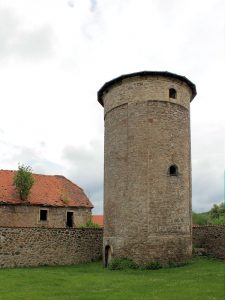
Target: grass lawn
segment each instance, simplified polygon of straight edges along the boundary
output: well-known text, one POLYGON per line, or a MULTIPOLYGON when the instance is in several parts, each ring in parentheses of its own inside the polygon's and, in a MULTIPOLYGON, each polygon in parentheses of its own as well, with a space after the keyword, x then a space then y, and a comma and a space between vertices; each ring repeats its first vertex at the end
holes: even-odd
POLYGON ((79 299, 86 300, 90 299, 141 300, 147 299, 156 300, 160 299, 165 300, 224 300, 224 262, 205 258, 195 258, 191 263, 183 267, 157 270, 135 270, 113 271, 102 268, 101 262, 80 265, 76 266, 56 267, 23 268, 17 269, 0 269, 0 300, 19 299, 23 300, 30 299, 28 300, 55 299, 60 300, 79 299))

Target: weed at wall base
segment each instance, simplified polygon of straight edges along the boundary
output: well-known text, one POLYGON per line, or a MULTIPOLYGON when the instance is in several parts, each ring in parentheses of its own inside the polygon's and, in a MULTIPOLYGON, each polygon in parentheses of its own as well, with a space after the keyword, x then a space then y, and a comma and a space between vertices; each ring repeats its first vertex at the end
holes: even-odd
POLYGON ((119 270, 134 269, 138 269, 138 265, 131 260, 132 259, 124 258, 113 258, 108 267, 111 270, 119 270))

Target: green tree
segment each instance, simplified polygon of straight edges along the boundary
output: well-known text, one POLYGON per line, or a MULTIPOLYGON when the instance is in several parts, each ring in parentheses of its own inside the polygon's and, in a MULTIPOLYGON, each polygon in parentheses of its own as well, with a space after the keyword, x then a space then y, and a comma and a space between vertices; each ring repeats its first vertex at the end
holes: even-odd
POLYGON ((204 225, 208 224, 209 220, 209 214, 207 213, 198 213, 192 212, 192 220, 193 224, 204 225))
POLYGON ((210 224, 225 224, 225 207, 224 203, 221 203, 217 205, 215 203, 210 211, 210 224))
POLYGON ((13 184, 18 192, 21 199, 22 200, 27 200, 29 194, 32 187, 34 183, 34 179, 32 174, 32 170, 30 166, 26 166, 22 164, 18 166, 18 170, 15 175, 14 177, 13 184))
POLYGON ((214 204, 211 210, 210 211, 210 215, 212 219, 215 219, 220 217, 224 215, 225 215, 225 207, 224 203, 219 203, 221 204, 216 205, 218 204, 214 204))
POLYGON ((225 203, 221 202, 219 205, 219 209, 220 215, 225 215, 225 203))
POLYGON ((221 204, 214 204, 210 211, 201 213, 198 213, 192 212, 192 216, 193 224, 205 225, 208 224, 225 224, 225 204, 223 203, 219 203, 221 204))
POLYGON ((213 219, 219 218, 220 212, 219 205, 216 204, 215 203, 210 211, 210 217, 213 219))

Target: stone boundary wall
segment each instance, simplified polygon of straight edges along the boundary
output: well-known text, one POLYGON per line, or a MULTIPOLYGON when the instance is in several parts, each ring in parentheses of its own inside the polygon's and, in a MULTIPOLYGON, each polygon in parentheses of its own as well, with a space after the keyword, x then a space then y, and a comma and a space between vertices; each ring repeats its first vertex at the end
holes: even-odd
MULTIPOLYGON (((70 265, 98 260, 102 257, 103 234, 103 229, 75 229, 53 228, 22 228, 0 227, 0 268, 11 267, 39 266, 48 265, 70 265)), ((193 247, 203 248, 206 250, 207 254, 219 258, 225 258, 225 225, 211 225, 197 226, 193 225, 193 247)))
POLYGON ((85 229, 41 228, 20 228, 0 227, 0 268, 11 267, 39 266, 48 265, 70 265, 93 261, 100 259, 102 255, 103 233, 103 229, 85 229))
POLYGON ((214 257, 224 259, 225 257, 225 225, 201 225, 203 226, 194 225, 193 228, 192 237, 193 247, 199 248, 203 248, 206 250, 206 254, 214 257))

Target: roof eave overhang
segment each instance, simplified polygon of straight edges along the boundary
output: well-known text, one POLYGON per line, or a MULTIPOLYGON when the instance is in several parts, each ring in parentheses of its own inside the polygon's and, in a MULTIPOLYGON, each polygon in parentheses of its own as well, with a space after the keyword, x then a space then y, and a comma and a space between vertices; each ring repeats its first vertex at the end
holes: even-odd
POLYGON ((112 86, 118 83, 127 78, 136 77, 136 76, 140 77, 153 76, 161 76, 169 78, 173 78, 184 82, 188 85, 192 92, 191 102, 197 94, 197 92, 195 84, 193 83, 188 79, 184 76, 179 75, 174 73, 171 73, 167 71, 140 71, 142 72, 137 72, 129 74, 125 74, 118 77, 110 81, 106 82, 98 92, 98 102, 104 107, 103 99, 103 95, 105 91, 106 91, 112 86))

